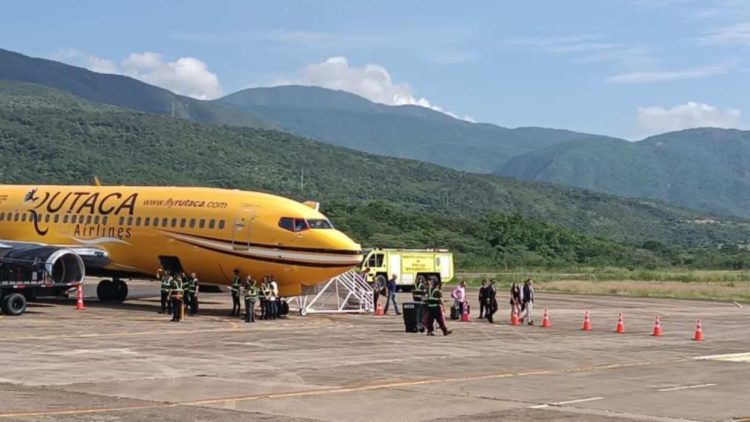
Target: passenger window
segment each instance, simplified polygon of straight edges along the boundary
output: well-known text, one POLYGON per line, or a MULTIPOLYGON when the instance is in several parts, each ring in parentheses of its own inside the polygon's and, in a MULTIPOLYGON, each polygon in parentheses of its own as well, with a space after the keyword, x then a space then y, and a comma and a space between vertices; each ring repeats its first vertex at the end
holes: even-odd
POLYGON ((218 225, 218 229, 221 230, 223 230, 225 226, 225 222, 224 220, 220 220, 218 225))
POLYGON ((102 219, 102 223, 103 225, 107 225, 108 223, 108 216, 104 216, 102 219))
POLYGON ((209 222, 209 229, 214 229, 215 225, 215 220, 211 219, 209 222))
POLYGON ((66 213, 63 217, 63 223, 66 224, 68 223, 69 217, 66 213))
POLYGON ((71 215, 71 224, 76 224, 77 222, 77 215, 71 215))
POLYGON ((158 217, 154 217, 153 224, 154 227, 158 227, 159 225, 159 219, 158 217))
POLYGON ((26 221, 26 217, 27 217, 26 213, 23 213, 21 216, 21 221, 24 222, 26 221))
POLYGON ((186 225, 186 219, 184 218, 183 217, 180 221, 180 228, 184 228, 186 225))
POLYGON ((148 227, 149 225, 150 227, 150 217, 145 217, 144 220, 144 226, 148 227))
POLYGON ((4 221, 5 219, 5 213, 0 213, 0 221, 4 221))
POLYGON ((162 227, 168 227, 168 218, 163 218, 162 221, 162 227))
POLYGON ((11 221, 12 219, 12 213, 8 213, 7 216, 7 221, 11 221))
POLYGON ((199 229, 204 229, 205 227, 205 219, 200 219, 199 224, 199 229))
POLYGON ((119 225, 122 226, 123 226, 125 222, 125 219, 122 215, 119 219, 119 225))
POLYGON ((308 229, 307 222, 303 219, 295 219, 294 231, 296 232, 300 232, 305 230, 308 229))
POLYGON ((86 224, 89 225, 92 223, 92 216, 90 215, 89 214, 86 218, 86 224))
POLYGON ((171 227, 173 227, 173 228, 177 226, 177 219, 175 218, 174 217, 171 221, 171 227))
POLYGON ((60 218, 59 214, 55 214, 53 220, 55 224, 59 223, 59 216, 60 218))
POLYGON ((99 224, 100 217, 98 215, 94 217, 94 224, 97 225, 99 224))
POLYGON ((142 221, 141 217, 136 217, 135 224, 136 226, 140 226, 141 225, 141 221, 142 221))
POLYGON ((196 223, 195 219, 191 219, 189 225, 190 228, 195 228, 195 223, 196 223))
POLYGON ((45 216, 45 222, 48 223, 50 222, 50 216, 51 215, 47 214, 45 216))
POLYGON ((127 224, 128 226, 132 226, 133 224, 133 217, 131 216, 127 218, 127 224))

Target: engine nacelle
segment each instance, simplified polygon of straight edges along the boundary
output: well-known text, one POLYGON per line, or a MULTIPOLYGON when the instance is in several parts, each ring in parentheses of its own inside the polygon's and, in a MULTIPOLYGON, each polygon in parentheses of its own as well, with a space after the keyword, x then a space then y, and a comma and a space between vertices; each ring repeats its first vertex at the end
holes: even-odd
POLYGON ((80 255, 69 249, 51 246, 29 245, 17 246, 5 251, 3 258, 12 259, 17 264, 28 272, 29 275, 35 272, 38 274, 43 270, 53 283, 58 284, 75 284, 83 282, 85 275, 85 265, 83 260, 80 255))

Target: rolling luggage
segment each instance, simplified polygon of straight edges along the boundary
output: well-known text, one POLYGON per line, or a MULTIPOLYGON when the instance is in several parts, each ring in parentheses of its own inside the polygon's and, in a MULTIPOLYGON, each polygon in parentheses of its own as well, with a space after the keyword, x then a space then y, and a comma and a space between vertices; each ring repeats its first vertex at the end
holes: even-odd
POLYGON ((458 320, 460 317, 460 308, 457 306, 455 305, 451 307, 450 314, 450 319, 453 320, 458 320))
POLYGON ((402 304, 402 310, 406 332, 424 332, 425 330, 423 323, 423 318, 425 311, 425 304, 418 302, 410 302, 402 304))

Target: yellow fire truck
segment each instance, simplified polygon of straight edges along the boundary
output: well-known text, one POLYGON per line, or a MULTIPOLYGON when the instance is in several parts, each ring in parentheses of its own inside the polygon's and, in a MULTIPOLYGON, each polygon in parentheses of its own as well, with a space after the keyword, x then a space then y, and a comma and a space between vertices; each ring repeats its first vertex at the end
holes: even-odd
POLYGON ((422 250, 400 249, 380 249, 365 250, 365 257, 360 269, 369 268, 368 282, 380 281, 384 283, 388 279, 395 273, 397 277, 397 284, 402 291, 410 291, 417 280, 425 280, 429 277, 436 277, 443 282, 449 282, 454 276, 453 256, 450 251, 443 249, 426 249, 422 250))

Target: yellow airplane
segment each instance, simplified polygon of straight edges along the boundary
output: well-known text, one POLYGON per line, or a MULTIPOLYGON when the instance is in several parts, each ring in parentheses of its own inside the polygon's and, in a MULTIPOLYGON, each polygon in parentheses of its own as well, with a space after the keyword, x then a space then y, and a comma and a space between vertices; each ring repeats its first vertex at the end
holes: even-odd
POLYGON ((342 273, 361 262, 361 246, 333 227, 328 219, 318 211, 315 203, 302 203, 266 193, 207 188, 173 187, 45 186, 0 185, 0 257, 39 261, 47 265, 56 282, 79 282, 85 274, 113 278, 99 282, 97 293, 102 300, 124 300, 127 295, 127 286, 122 278, 153 276, 159 266, 172 271, 197 272, 202 283, 224 285, 231 283, 234 268, 257 279, 270 274, 277 279, 281 296, 300 296, 302 285, 316 284, 342 273))

